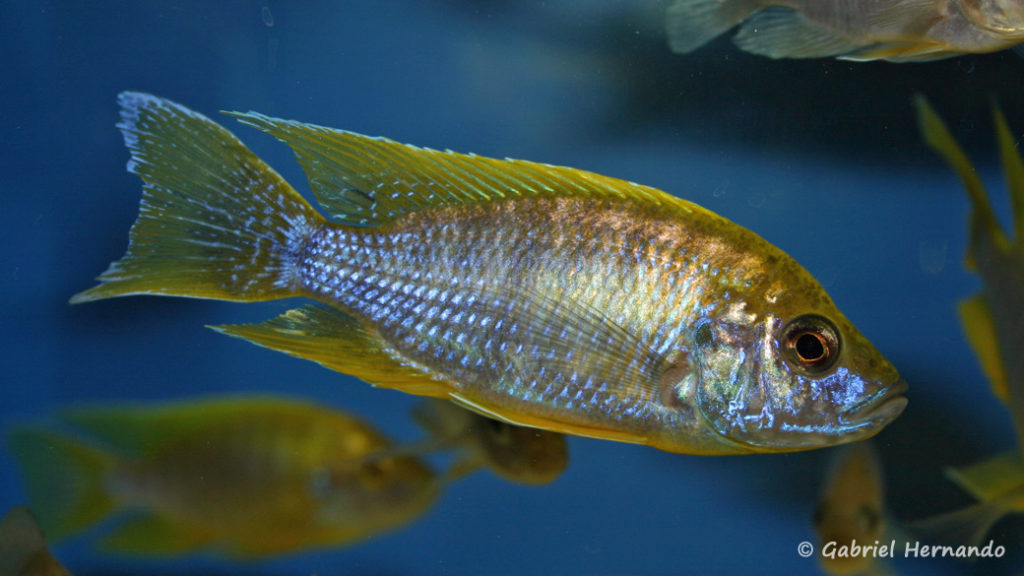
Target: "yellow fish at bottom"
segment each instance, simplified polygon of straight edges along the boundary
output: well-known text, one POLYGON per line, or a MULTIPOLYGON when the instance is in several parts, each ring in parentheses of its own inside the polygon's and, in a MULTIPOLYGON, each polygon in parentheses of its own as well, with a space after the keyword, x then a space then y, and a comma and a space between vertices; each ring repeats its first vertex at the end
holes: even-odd
POLYGON ((860 439, 876 433, 903 411, 905 385, 893 368, 840 312, 808 271, 755 234, 702 208, 658 190, 570 168, 421 149, 381 139, 250 113, 231 113, 243 122, 272 134, 293 148, 320 204, 334 221, 327 220, 229 132, 193 111, 149 94, 123 93, 120 127, 132 156, 128 167, 145 181, 141 207, 126 254, 99 277, 101 284, 72 298, 73 303, 134 294, 157 294, 248 301, 304 296, 328 305, 299 308, 262 324, 221 327, 217 330, 363 378, 373 385, 450 399, 491 418, 552 431, 643 444, 674 452, 724 454, 803 450, 860 439))
POLYGON ((165 556, 209 549, 244 558, 264 557, 314 548, 348 544, 409 523, 430 508, 440 492, 441 484, 420 460, 409 455, 375 456, 392 448, 391 442, 366 424, 350 415, 305 402, 278 397, 234 397, 151 406, 118 406, 79 408, 62 412, 62 419, 96 440, 81 439, 44 427, 21 427, 8 433, 11 451, 23 471, 32 506, 48 536, 58 541, 115 513, 131 511, 136 513, 103 542, 105 549, 122 553, 165 556))

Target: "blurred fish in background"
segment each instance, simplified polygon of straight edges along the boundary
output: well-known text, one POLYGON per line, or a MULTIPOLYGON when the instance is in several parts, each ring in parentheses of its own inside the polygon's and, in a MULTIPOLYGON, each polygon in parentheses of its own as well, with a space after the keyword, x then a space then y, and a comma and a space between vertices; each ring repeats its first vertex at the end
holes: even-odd
POLYGON ((518 426, 483 416, 448 401, 437 399, 426 399, 414 407, 413 416, 416 422, 430 434, 432 440, 458 449, 463 453, 447 474, 454 479, 484 467, 502 478, 515 483, 537 485, 553 482, 568 466, 568 448, 565 436, 551 431, 518 426))
POLYGON ((350 415, 307 402, 270 396, 244 396, 157 405, 124 405, 70 409, 59 414, 62 421, 88 436, 85 440, 50 427, 20 427, 7 434, 11 452, 21 467, 31 503, 46 533, 56 541, 78 532, 114 513, 131 513, 102 544, 106 550, 140 555, 171 556, 208 548, 237 558, 255 558, 352 543, 407 524, 431 508, 439 494, 439 483, 428 465, 410 455, 369 458, 377 452, 392 448, 392 442, 367 424, 350 415))
POLYGON ((773 58, 807 58, 830 57, 856 61, 885 60, 896 62, 930 61, 971 53, 993 52, 1012 47, 1024 41, 1024 2, 1017 0, 676 0, 667 11, 667 33, 672 51, 679 53, 689 53, 737 25, 742 24, 733 41, 741 50, 773 58))
POLYGON ((72 576, 50 552, 43 534, 35 518, 27 507, 19 506, 8 511, 0 521, 0 576, 72 576))
POLYGON ((998 221, 987 193, 976 171, 942 120, 922 95, 915 99, 920 127, 927 144, 946 160, 963 182, 972 206, 969 224, 969 242, 964 265, 982 278, 983 286, 980 293, 960 303, 959 312, 964 331, 991 385, 993 393, 1010 411, 1017 432, 1018 447, 970 466, 946 469, 946 476, 978 500, 978 504, 914 523, 913 527, 922 534, 937 540, 978 545, 995 523, 1010 512, 1024 512, 1024 385, 1024 235, 1024 165, 1016 148, 1016 142, 998 106, 992 105, 999 152, 1010 196, 1014 236, 1007 235, 998 221))
POLYGON ((840 448, 826 478, 814 516, 814 524, 818 538, 818 557, 821 567, 828 574, 847 576, 856 574, 877 573, 884 571, 875 555, 852 555, 827 553, 843 546, 849 547, 856 544, 869 546, 878 542, 886 531, 885 492, 883 472, 879 456, 871 441, 863 441, 840 448))

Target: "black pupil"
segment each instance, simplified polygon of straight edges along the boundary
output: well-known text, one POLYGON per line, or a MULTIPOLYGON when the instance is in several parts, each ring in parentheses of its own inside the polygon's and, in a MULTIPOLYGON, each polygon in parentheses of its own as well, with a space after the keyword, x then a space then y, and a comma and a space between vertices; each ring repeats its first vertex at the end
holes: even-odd
POLYGON ((817 361, 824 357, 826 352, 824 346, 820 337, 810 333, 803 333, 798 338, 796 342, 796 350, 801 359, 805 361, 817 361))

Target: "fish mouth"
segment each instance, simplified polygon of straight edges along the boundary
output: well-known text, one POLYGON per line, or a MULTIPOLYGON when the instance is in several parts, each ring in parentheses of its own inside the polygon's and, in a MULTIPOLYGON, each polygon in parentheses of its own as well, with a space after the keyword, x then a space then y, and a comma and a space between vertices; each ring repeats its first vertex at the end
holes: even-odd
POLYGON ((901 379, 884 388, 877 393, 866 398, 842 413, 841 420, 844 425, 859 428, 868 433, 876 431, 893 420, 900 415, 907 405, 907 399, 904 395, 908 388, 907 384, 901 379))

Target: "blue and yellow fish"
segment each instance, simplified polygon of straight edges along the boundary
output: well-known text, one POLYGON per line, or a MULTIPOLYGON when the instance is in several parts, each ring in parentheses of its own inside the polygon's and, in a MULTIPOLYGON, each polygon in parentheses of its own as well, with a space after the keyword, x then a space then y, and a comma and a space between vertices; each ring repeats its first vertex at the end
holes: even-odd
POLYGON ((802 450, 862 439, 878 432, 903 411, 905 385, 891 365, 838 310, 820 285, 797 262, 753 233, 705 209, 655 189, 570 168, 429 150, 254 113, 228 113, 292 146, 328 219, 318 213, 287 183, 226 130, 196 112, 149 94, 123 93, 120 127, 132 156, 128 168, 145 182, 140 211, 126 254, 99 277, 100 285, 72 297, 74 303, 137 293, 248 301, 304 296, 327 306, 304 306, 261 324, 218 327, 221 332, 313 361, 381 387, 449 399, 489 417, 515 424, 696 454, 734 454, 802 450))
POLYGON ((11 450, 23 473, 32 506, 49 537, 60 540, 118 512, 134 514, 105 539, 103 548, 120 553, 166 556, 207 549, 242 558, 257 558, 316 548, 349 544, 407 524, 430 508, 440 492, 440 481, 420 459, 409 455, 380 456, 394 445, 366 423, 344 413, 302 401, 266 396, 245 396, 147 406, 132 405, 82 408, 65 411, 61 419, 87 434, 86 440, 45 426, 13 429, 7 436, 11 450))

